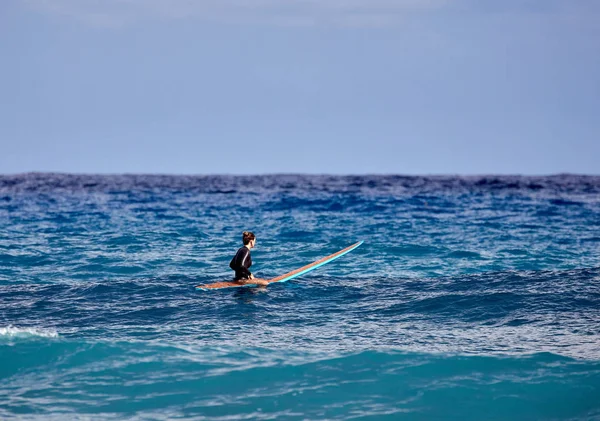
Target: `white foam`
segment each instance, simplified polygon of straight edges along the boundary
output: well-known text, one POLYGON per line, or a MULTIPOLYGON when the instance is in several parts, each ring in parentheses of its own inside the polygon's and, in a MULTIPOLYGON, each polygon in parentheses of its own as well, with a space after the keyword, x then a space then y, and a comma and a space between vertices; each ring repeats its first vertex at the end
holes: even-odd
POLYGON ((20 338, 31 337, 35 336, 38 337, 55 338, 59 336, 56 330, 52 329, 38 328, 20 328, 10 325, 7 327, 0 327, 0 337, 20 338))

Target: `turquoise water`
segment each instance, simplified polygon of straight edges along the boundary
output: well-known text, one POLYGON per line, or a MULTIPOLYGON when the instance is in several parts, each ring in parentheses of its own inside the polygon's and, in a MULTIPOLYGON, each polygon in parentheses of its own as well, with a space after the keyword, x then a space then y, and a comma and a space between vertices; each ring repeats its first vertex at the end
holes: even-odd
POLYGON ((28 174, 0 178, 0 419, 171 419, 234 420, 239 419, 600 420, 600 177, 576 176, 531 177, 269 176, 254 177, 100 176, 28 174), (244 230, 253 230, 259 238, 253 254, 253 273, 270 279, 362 240, 364 244, 344 257, 294 280, 264 289, 196 291, 194 285, 230 279, 229 261, 244 230))

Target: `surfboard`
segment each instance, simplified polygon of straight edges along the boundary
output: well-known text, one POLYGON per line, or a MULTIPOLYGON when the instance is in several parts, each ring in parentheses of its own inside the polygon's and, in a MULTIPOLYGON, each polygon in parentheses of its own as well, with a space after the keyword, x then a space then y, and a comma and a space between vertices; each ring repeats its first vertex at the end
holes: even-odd
MULTIPOLYGON (((324 265, 331 262, 355 249, 361 245, 364 241, 360 241, 339 251, 300 268, 274 278, 267 280, 269 284, 277 282, 285 282, 307 273, 324 265)), ((238 283, 230 281, 223 282, 218 282, 210 284, 200 285, 194 287, 199 290, 206 290, 241 287, 256 287, 256 284, 247 284, 241 285, 238 283)))

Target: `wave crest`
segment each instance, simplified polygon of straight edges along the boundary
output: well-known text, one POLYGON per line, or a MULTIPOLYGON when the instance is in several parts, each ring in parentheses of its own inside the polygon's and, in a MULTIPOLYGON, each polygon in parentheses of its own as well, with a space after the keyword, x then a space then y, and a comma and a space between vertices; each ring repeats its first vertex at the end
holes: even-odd
POLYGON ((55 338, 59 336, 57 331, 55 329, 37 328, 20 328, 10 325, 7 327, 0 327, 0 337, 20 338, 35 337, 55 338))

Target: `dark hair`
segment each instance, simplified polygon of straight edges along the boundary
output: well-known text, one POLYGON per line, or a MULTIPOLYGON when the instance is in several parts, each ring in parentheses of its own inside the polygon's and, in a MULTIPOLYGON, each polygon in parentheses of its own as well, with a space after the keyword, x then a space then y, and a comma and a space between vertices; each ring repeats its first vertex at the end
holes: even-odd
POLYGON ((254 233, 248 231, 244 231, 243 234, 242 240, 244 245, 250 244, 249 243, 250 241, 255 240, 256 237, 254 233))

